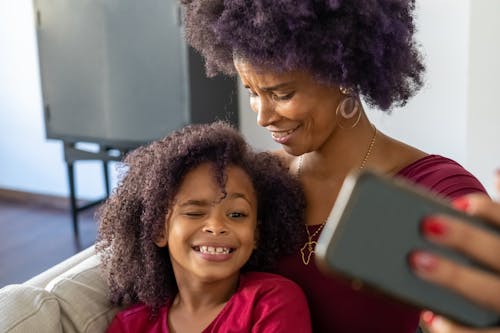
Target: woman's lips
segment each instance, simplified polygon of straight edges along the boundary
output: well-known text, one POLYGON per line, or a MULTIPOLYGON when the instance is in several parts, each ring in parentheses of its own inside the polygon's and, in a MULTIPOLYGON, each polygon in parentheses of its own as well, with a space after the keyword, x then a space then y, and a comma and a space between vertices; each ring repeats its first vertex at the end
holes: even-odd
POLYGON ((293 133, 299 128, 297 127, 289 130, 275 131, 271 131, 271 134, 274 141, 281 144, 285 144, 290 140, 293 135, 293 133))

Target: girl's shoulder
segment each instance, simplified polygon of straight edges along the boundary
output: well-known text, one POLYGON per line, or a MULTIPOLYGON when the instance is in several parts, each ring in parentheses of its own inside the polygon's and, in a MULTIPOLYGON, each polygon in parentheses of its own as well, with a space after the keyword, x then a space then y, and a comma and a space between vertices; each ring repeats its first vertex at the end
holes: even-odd
POLYGON ((151 332, 155 331, 155 327, 163 327, 166 323, 166 314, 168 310, 168 306, 161 307, 158 312, 153 313, 151 307, 142 303, 137 303, 117 313, 106 332, 108 333, 121 332, 121 333, 128 332, 151 332))
POLYGON ((258 272, 248 272, 240 274, 240 283, 238 288, 219 315, 206 332, 215 332, 228 331, 230 326, 232 331, 273 332, 311 332, 311 325, 308 305, 305 295, 300 287, 294 282, 282 276, 270 273, 258 272))
POLYGON ((255 284, 265 284, 270 283, 283 284, 287 284, 292 283, 290 284, 297 285, 293 281, 281 275, 273 273, 263 272, 247 272, 241 274, 240 279, 240 286, 250 285, 255 284))
MULTIPOLYGON (((266 297, 275 297, 276 295, 283 295, 293 300, 295 297, 305 297, 301 288, 293 281, 283 276, 271 273, 261 272, 247 272, 240 275, 240 284, 238 290, 239 293, 245 294, 245 299, 250 295, 257 298, 266 297)), ((284 297, 280 296, 280 300, 284 297)))

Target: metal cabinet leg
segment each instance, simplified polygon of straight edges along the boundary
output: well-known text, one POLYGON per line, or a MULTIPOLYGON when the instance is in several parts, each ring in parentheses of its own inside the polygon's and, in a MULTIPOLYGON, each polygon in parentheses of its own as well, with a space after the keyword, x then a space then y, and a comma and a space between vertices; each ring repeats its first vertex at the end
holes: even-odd
POLYGON ((109 173, 108 162, 106 161, 102 161, 103 163, 103 168, 104 182, 106 194, 106 198, 109 197, 110 193, 110 188, 109 173))
POLYGON ((79 212, 86 210, 100 204, 108 198, 111 192, 109 169, 109 161, 120 161, 126 152, 125 150, 119 150, 119 155, 114 154, 110 154, 111 148, 107 146, 100 146, 100 152, 91 152, 79 149, 75 147, 75 143, 71 142, 64 142, 64 153, 67 166, 68 179, 70 192, 70 203, 71 215, 75 240, 79 243, 79 233, 78 216, 79 212), (74 163, 80 160, 100 160, 102 163, 106 196, 103 198, 88 202, 80 206, 79 207, 76 192, 76 187, 74 163))
POLYGON ((71 214, 73 226, 73 230, 75 239, 79 239, 78 216, 78 211, 76 199, 76 189, 74 175, 74 167, 73 162, 67 162, 67 168, 69 185, 70 193, 70 204, 71 214))

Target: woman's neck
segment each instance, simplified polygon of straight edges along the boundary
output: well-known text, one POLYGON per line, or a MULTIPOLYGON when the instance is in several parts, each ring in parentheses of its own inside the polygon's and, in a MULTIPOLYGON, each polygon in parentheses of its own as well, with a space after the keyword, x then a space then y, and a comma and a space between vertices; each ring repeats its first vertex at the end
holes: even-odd
POLYGON ((303 155, 301 158, 301 176, 329 180, 337 181, 341 180, 352 170, 372 165, 372 158, 376 155, 377 149, 377 140, 380 135, 375 128, 369 121, 367 117, 363 114, 361 119, 355 128, 339 128, 334 131, 326 142, 316 150, 303 155))
POLYGON ((307 203, 306 214, 306 223, 311 225, 323 223, 328 216, 345 178, 350 171, 366 168, 375 169, 382 173, 393 174, 405 166, 424 156, 425 153, 391 138, 378 131, 369 121, 364 113, 355 128, 338 128, 324 144, 316 150, 298 157, 282 154, 290 168, 291 173, 298 175, 304 188, 307 203))

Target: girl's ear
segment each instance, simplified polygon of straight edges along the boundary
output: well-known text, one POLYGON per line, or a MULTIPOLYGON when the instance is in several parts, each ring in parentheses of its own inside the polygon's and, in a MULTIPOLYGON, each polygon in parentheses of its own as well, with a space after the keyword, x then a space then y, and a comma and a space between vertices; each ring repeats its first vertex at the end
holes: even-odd
POLYGON ((167 246, 168 242, 168 238, 167 237, 164 230, 163 230, 160 236, 156 238, 157 239, 153 242, 159 247, 162 248, 166 246, 167 246))
POLYGON ((163 229, 162 229, 160 234, 154 241, 154 242, 158 247, 162 248, 167 246, 168 244, 168 231, 167 233, 168 227, 168 222, 170 214, 168 212, 166 216, 165 216, 163 229))

